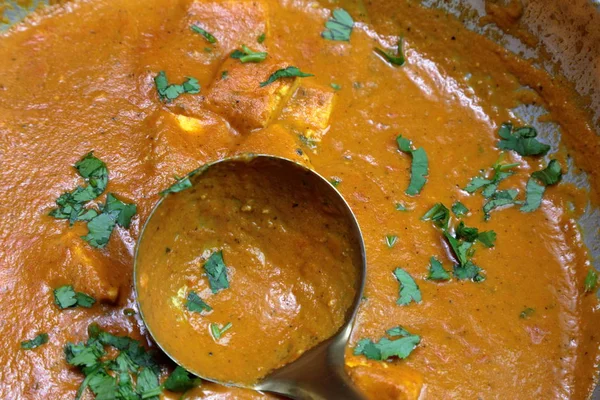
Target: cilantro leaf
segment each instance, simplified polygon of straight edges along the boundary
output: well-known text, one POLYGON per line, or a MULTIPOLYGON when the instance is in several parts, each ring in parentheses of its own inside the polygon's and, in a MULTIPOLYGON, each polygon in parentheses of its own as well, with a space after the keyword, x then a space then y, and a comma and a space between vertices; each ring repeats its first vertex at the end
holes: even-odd
POLYGON ((584 292, 586 293, 593 292, 596 288, 597 287, 598 275, 597 271, 592 267, 591 267, 588 272, 585 279, 584 284, 584 292))
POLYGON ((232 323, 230 322, 221 328, 216 324, 211 322, 210 327, 211 333, 215 340, 219 340, 224 333, 232 327, 232 323))
POLYGON ((453 271, 455 277, 460 280, 465 280, 469 279, 475 282, 483 282, 486 278, 484 274, 482 269, 477 266, 469 260, 463 265, 455 265, 453 271))
POLYGON ((343 9, 339 8, 332 11, 332 16, 325 24, 326 29, 321 34, 322 37, 327 40, 338 41, 349 41, 354 24, 353 20, 349 13, 343 9))
POLYGON ((191 187, 192 185, 189 175, 185 177, 180 179, 168 188, 160 192, 160 196, 164 196, 170 193, 176 193, 182 191, 191 187))
POLYGON ((550 146, 542 143, 535 139, 537 135, 535 128, 527 126, 515 129, 511 123, 506 122, 502 124, 498 132, 501 139, 497 144, 500 149, 507 150, 511 150, 515 151, 522 156, 539 155, 545 155, 550 150, 550 146))
POLYGON ((138 376, 137 385, 137 392, 143 399, 147 399, 158 400, 158 396, 162 393, 162 389, 159 384, 158 374, 151 368, 146 367, 142 369, 138 376))
POLYGON ((21 341, 20 345, 21 349, 28 349, 26 350, 34 349, 43 345, 47 343, 49 339, 49 335, 46 333, 40 333, 33 339, 29 340, 21 341))
POLYGON ((76 294, 74 290, 72 285, 63 285, 54 290, 54 302, 60 309, 64 309, 75 306, 77 303, 76 294))
POLYGON ((545 190, 545 186, 540 184, 534 179, 530 178, 526 185, 526 197, 525 204, 519 209, 523 212, 532 212, 540 207, 545 190))
POLYGON ((342 180, 336 177, 334 177, 329 180, 329 181, 331 184, 333 186, 337 188, 342 181, 342 180))
POLYGON ((245 45, 242 45, 242 50, 235 50, 230 56, 231 58, 240 60, 240 62, 245 63, 251 62, 252 63, 257 63, 261 62, 265 60, 268 54, 267 52, 255 52, 249 48, 245 45))
POLYGON ((420 342, 420 337, 417 335, 413 335, 401 327, 396 327, 386 331, 389 336, 401 337, 399 339, 391 340, 387 338, 381 338, 377 343, 369 339, 360 339, 354 350, 354 355, 364 355, 366 358, 379 361, 384 361, 396 356, 401 359, 407 358, 420 342))
POLYGON ((497 191, 491 196, 489 201, 485 203, 483 207, 484 215, 485 220, 489 220, 490 216, 490 212, 496 208, 508 205, 520 204, 520 201, 515 200, 518 193, 518 191, 514 189, 505 190, 497 191))
POLYGON ((210 311, 213 309, 199 297, 196 292, 190 291, 187 298, 185 305, 189 311, 201 313, 203 311, 210 311))
POLYGON ((266 37, 266 35, 263 31, 263 33, 257 37, 257 41, 260 45, 261 44, 265 41, 266 37))
POLYGON ((549 163, 547 167, 540 171, 533 172, 531 176, 541 182, 546 186, 554 185, 560 181, 562 177, 562 171, 560 163, 556 160, 552 159, 549 163))
POLYGON ((396 244, 398 237, 395 235, 386 235, 385 239, 387 247, 391 248, 396 244))
POLYGON ((399 135, 396 140, 400 151, 411 155, 411 177, 409 186, 405 192, 406 194, 413 195, 419 194, 427 181, 426 177, 428 174, 428 159, 426 153, 423 148, 414 149, 411 141, 399 135))
POLYGON ((399 295, 397 302, 397 304, 402 305, 407 305, 413 301, 417 303, 421 302, 422 298, 420 290, 418 286, 414 280, 407 272, 400 268, 396 268, 393 273, 395 277, 400 284, 399 295))
POLYGON ((121 226, 126 229, 129 228, 130 222, 132 217, 136 214, 137 210, 137 206, 134 204, 125 203, 116 198, 112 193, 107 194, 106 203, 103 212, 109 213, 114 211, 118 211, 118 216, 116 220, 117 224, 121 226))
POLYGON ((92 297, 86 294, 81 292, 77 292, 75 295, 76 300, 78 306, 86 308, 90 308, 95 304, 96 300, 92 297))
POLYGON ((209 282, 210 287, 213 293, 216 293, 220 290, 229 288, 229 284, 227 276, 227 269, 223 259, 222 251, 218 251, 213 253, 209 258, 204 265, 204 269, 207 275, 209 282))
POLYGON ((530 307, 527 307, 519 314, 519 318, 524 319, 529 318, 535 311, 534 309, 530 307))
POLYGON ((460 220, 460 222, 456 229, 456 238, 459 239, 463 239, 468 242, 474 242, 478 237, 479 233, 477 228, 469 227, 465 226, 464 222, 460 220))
POLYGON ((69 343, 65 346, 64 351, 67 363, 74 366, 91 368, 95 366, 99 363, 99 359, 105 354, 104 350, 101 344, 96 341, 94 341, 87 344, 75 344, 69 343))
POLYGON ((452 206, 452 211, 457 217, 461 217, 469 213, 469 209, 465 206, 459 201, 456 201, 452 206))
POLYGON ((118 211, 113 211, 109 212, 105 212, 95 217, 87 223, 88 230, 88 234, 81 237, 93 247, 98 248, 104 248, 108 242, 111 234, 117 222, 120 212, 118 211))
POLYGON ((431 257, 430 260, 429 272, 426 280, 432 280, 443 281, 448 280, 451 278, 450 274, 444 269, 441 262, 434 257, 431 257))
POLYGON ((332 82, 330 85, 335 91, 337 91, 341 90, 341 86, 339 84, 335 83, 332 82))
POLYGON ((196 78, 187 77, 183 84, 169 84, 165 71, 160 71, 154 79, 156 88, 160 98, 160 100, 167 103, 175 99, 184 93, 195 94, 200 92, 200 86, 196 78))
POLYGON ((446 229, 448 226, 450 216, 448 208, 444 204, 440 203, 436 203, 433 207, 428 210, 421 218, 421 220, 426 221, 431 221, 435 223, 439 228, 446 229))
POLYGON ((465 187, 465 191, 469 193, 473 193, 482 188, 492 183, 492 181, 483 177, 479 176, 475 176, 477 177, 472 178, 468 185, 465 187))
POLYGON ((203 36, 209 43, 214 44, 217 42, 216 38, 211 34, 205 30, 198 26, 194 24, 190 26, 190 29, 194 32, 199 34, 203 36))
POLYGON ((485 246, 489 248, 494 247, 496 238, 496 233, 493 231, 485 231, 479 233, 477 239, 480 242, 485 246))
POLYGON ((389 329, 386 332, 387 335, 391 337, 396 337, 400 336, 401 337, 409 336, 412 334, 409 332, 401 326, 397 326, 389 329))
POLYGON ((389 62, 394 65, 399 66, 403 66, 405 63, 405 58, 403 52, 403 39, 404 38, 400 37, 397 44, 397 51, 396 55, 393 55, 389 52, 383 50, 379 48, 375 48, 375 52, 380 55, 389 62))
POLYGON ((190 389, 200 384, 200 379, 192 377, 188 371, 178 365, 173 372, 169 376, 165 381, 163 385, 165 389, 174 392, 185 392, 190 389))
POLYGON ((280 69, 271 74, 266 81, 260 83, 260 87, 266 86, 274 82, 279 79, 283 78, 292 77, 311 77, 315 75, 308 73, 303 72, 295 66, 289 66, 286 68, 280 69))

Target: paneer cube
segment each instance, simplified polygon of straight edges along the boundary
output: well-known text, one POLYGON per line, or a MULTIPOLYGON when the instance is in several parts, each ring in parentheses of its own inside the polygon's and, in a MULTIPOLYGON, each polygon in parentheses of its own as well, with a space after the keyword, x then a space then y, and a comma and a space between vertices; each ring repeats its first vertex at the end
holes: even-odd
POLYGON ((287 122, 304 136, 315 141, 319 140, 328 127, 330 118, 333 108, 335 95, 333 90, 326 88, 310 84, 303 81, 294 93, 283 109, 279 120, 287 122))
POLYGON ((242 132, 263 128, 278 117, 282 108, 297 87, 298 78, 284 78, 260 88, 260 82, 266 81, 270 75, 279 69, 286 68, 288 64, 275 60, 269 56, 266 60, 260 63, 242 63, 238 60, 229 58, 223 63, 215 79, 208 90, 206 106, 227 119, 232 126, 242 132), (228 72, 223 75, 224 70, 228 72))
POLYGON ((218 40, 215 45, 219 50, 229 53, 243 44, 250 46, 257 51, 264 50, 263 46, 257 43, 257 38, 264 33, 268 36, 269 30, 268 3, 264 0, 196 0, 190 6, 187 13, 188 19, 186 26, 196 25, 210 33, 218 40))

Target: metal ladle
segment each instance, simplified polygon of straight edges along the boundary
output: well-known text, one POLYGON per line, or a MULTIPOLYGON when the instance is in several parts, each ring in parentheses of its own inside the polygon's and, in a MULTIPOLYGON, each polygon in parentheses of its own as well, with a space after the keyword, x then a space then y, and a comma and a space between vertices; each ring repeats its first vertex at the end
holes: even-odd
MULTIPOLYGON (((295 399, 309 399, 313 400, 340 399, 356 400, 364 398, 354 386, 345 371, 345 350, 351 331, 356 312, 363 294, 366 271, 366 261, 364 243, 358 222, 349 206, 341 195, 328 180, 309 168, 296 162, 284 158, 267 155, 243 155, 217 161, 204 166, 187 175, 192 185, 200 179, 202 174, 210 168, 220 163, 246 163, 255 167, 258 165, 267 172, 271 168, 277 168, 280 176, 284 176, 288 179, 302 179, 302 185, 297 185, 300 191, 304 187, 311 187, 327 198, 328 202, 340 212, 350 228, 352 244, 356 250, 353 264, 357 269, 354 300, 347 312, 345 321, 336 334, 303 353, 300 357, 288 364, 273 371, 257 383, 251 386, 232 384, 241 387, 283 395, 295 399)), ((156 211, 164 201, 164 197, 158 201, 143 228, 137 244, 134 265, 134 289, 138 300, 140 290, 144 290, 138 283, 137 274, 140 244, 149 221, 159 215, 156 211)), ((174 354, 168 354, 157 340, 157 345, 176 363, 181 365, 174 354)), ((203 379, 231 386, 231 382, 219 382, 209 378, 200 376, 203 379)), ((156 341, 156 337, 152 332, 152 327, 145 322, 148 330, 156 341)), ((138 303, 141 317, 144 322, 143 307, 138 303)))

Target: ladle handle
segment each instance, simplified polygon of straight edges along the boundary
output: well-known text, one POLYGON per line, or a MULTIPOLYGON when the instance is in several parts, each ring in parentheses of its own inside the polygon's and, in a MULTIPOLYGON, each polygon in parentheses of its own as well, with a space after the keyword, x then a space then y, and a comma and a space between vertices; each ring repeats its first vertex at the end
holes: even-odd
POLYGON ((351 327, 348 325, 338 334, 305 353, 298 359, 268 376, 256 389, 283 395, 296 400, 364 400, 365 398, 355 386, 345 372, 344 354, 351 327))

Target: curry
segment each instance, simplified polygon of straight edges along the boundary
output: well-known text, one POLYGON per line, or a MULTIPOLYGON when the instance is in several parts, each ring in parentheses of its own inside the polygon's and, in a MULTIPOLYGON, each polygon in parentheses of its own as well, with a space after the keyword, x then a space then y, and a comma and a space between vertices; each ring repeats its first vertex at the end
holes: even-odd
POLYGON ((356 264, 358 250, 342 210, 336 209, 335 202, 322 187, 313 186, 302 170, 283 169, 269 160, 251 158, 218 163, 190 178, 192 187, 180 192, 169 194, 157 208, 146 226, 139 246, 136 271, 140 309, 150 330, 163 349, 190 370, 205 378, 245 385, 253 384, 269 372, 294 360, 307 350, 335 334, 344 323, 357 292, 356 283, 361 266, 356 264))
MULTIPOLYGON (((79 0, 43 9, 0 36, 0 249, 0 365, 0 399, 131 398, 264 398, 270 395, 200 381, 163 358, 140 320, 132 287, 135 245, 161 191, 186 188, 186 174, 207 163, 246 152, 272 154, 306 164, 333 182, 355 212, 364 236, 368 263, 366 288, 346 354, 347 372, 370 399, 462 398, 588 398, 597 377, 599 309, 596 289, 597 277, 576 220, 588 206, 594 207, 598 198, 598 143, 587 111, 568 85, 467 29, 453 16, 410 1, 339 1, 333 7, 306 0, 154 0, 148 1, 79 0), (589 193, 573 185, 574 164, 583 169, 590 183, 589 193), (537 119, 519 120, 518 109, 534 110, 537 119), (535 134, 550 130, 556 141, 535 134)), ((186 286, 213 308, 214 317, 196 313, 191 318, 217 324, 221 341, 250 336, 254 321, 236 320, 217 311, 218 298, 242 289, 232 277, 230 288, 204 300, 207 272, 196 265, 157 301, 168 302, 176 289, 186 286)), ((218 346, 203 326, 199 336, 207 349, 218 346)), ((224 244, 206 235, 206 247, 216 254, 224 244)), ((175 325, 180 308, 158 322, 175 325)), ((318 337, 327 336, 336 324, 332 319, 318 337)), ((284 348, 271 344, 266 353, 286 352, 284 348)), ((276 365, 274 359, 265 359, 264 369, 276 365)), ((227 247, 222 253, 224 264, 230 263, 227 247)), ((307 342, 294 342, 294 349, 311 345, 307 342)), ((306 327, 309 321, 297 319, 293 323, 306 327)), ((239 367, 240 379, 252 379, 239 367)), ((341 282, 326 282, 339 291, 341 282)), ((269 310, 252 310, 259 317, 269 310)))

